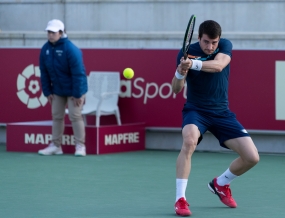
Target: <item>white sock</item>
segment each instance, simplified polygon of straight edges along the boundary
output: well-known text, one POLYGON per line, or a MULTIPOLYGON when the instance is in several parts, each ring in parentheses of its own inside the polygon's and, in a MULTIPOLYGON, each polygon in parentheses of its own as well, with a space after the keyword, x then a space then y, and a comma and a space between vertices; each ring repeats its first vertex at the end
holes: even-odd
POLYGON ((234 179, 239 176, 237 176, 231 173, 229 169, 227 169, 224 173, 217 178, 217 184, 220 186, 222 186, 230 184, 230 182, 234 180, 234 179))
POLYGON ((185 199, 186 201, 186 199, 185 194, 188 181, 188 179, 176 179, 176 202, 182 197, 184 197, 185 199))

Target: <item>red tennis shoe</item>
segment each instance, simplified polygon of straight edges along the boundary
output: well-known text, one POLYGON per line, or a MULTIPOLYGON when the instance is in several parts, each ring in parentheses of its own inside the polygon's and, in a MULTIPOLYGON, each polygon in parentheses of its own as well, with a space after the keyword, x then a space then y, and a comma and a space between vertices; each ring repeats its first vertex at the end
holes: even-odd
POLYGON ((192 213, 191 212, 189 208, 190 205, 188 203, 185 199, 186 198, 181 197, 175 204, 174 207, 176 214, 180 216, 191 216, 192 213))
POLYGON ((217 178, 214 178, 208 185, 208 187, 212 193, 216 194, 221 199, 219 200, 227 206, 232 208, 236 208, 237 206, 237 204, 233 198, 231 192, 231 188, 230 190, 229 185, 221 186, 220 187, 217 183, 217 178))

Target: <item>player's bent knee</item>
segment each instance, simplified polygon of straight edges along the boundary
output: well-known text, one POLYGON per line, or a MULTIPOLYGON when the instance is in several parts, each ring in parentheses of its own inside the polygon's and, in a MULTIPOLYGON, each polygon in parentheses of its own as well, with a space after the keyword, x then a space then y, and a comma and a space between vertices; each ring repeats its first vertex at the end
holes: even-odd
POLYGON ((255 166, 259 161, 260 160, 259 155, 258 153, 255 154, 247 158, 246 161, 249 166, 255 166))
POLYGON ((259 162, 260 158, 258 152, 252 159, 252 163, 255 165, 259 162))
POLYGON ((191 139, 187 139, 186 141, 185 139, 182 147, 182 150, 188 153, 193 153, 197 145, 196 146, 195 140, 191 139))

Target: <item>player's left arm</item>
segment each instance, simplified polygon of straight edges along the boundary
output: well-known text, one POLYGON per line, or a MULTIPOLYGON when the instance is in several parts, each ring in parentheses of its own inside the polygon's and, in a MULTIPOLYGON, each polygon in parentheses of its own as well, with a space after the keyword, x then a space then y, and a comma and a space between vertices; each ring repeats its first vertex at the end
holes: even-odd
MULTIPOLYGON (((198 60, 200 63, 199 67, 197 67, 198 70, 210 73, 216 73, 220 72, 230 63, 231 59, 232 58, 228 55, 223 53, 218 53, 214 59, 215 60, 203 61, 203 62, 198 60)), ((181 62, 181 67, 187 69, 191 69, 195 70, 196 68, 194 64, 194 67, 193 65, 193 61, 195 62, 196 60, 187 59, 182 61, 181 62)))
POLYGON ((220 39, 218 46, 219 51, 217 55, 215 56, 214 60, 210 60, 202 62, 202 66, 201 71, 207 72, 210 73, 218 73, 220 72, 230 63, 232 55, 232 44, 229 40, 225 39, 220 39))
POLYGON ((223 53, 218 53, 214 59, 215 60, 203 61, 201 71, 212 73, 216 73, 220 72, 230 63, 231 59, 232 58, 228 55, 223 53))
POLYGON ((225 39, 220 39, 219 46, 218 45, 219 50, 218 54, 216 54, 215 58, 212 60, 207 60, 202 62, 201 60, 192 60, 188 59, 184 62, 182 64, 185 69, 187 67, 193 70, 196 70, 211 73, 216 73, 220 72, 230 63, 232 55, 232 44, 229 40, 225 39))

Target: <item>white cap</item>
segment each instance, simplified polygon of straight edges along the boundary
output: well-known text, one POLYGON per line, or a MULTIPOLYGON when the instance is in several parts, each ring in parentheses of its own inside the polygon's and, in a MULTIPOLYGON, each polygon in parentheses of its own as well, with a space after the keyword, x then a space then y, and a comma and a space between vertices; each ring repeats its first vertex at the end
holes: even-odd
POLYGON ((57 32, 61 30, 62 31, 64 31, 64 25, 62 21, 56 19, 52 19, 54 20, 49 21, 45 30, 48 31, 57 32))

